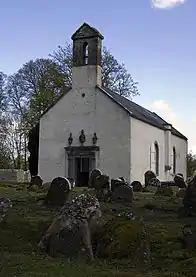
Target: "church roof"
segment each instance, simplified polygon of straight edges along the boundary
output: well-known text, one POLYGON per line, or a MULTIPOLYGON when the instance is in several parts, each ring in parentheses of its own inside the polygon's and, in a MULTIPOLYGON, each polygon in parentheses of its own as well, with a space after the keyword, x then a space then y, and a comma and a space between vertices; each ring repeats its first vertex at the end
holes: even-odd
MULTIPOLYGON (((171 125, 155 113, 150 111, 145 108, 126 98, 114 92, 107 88, 104 88, 98 87, 102 90, 112 98, 117 103, 123 107, 131 116, 146 123, 164 130, 165 129, 164 125, 171 125)), ((172 134, 181 138, 187 140, 187 138, 172 126, 171 130, 172 134)))
POLYGON ((85 23, 83 23, 76 32, 72 35, 71 39, 74 40, 84 38, 97 37, 101 37, 99 38, 104 39, 103 35, 95 28, 90 26, 89 24, 85 23))

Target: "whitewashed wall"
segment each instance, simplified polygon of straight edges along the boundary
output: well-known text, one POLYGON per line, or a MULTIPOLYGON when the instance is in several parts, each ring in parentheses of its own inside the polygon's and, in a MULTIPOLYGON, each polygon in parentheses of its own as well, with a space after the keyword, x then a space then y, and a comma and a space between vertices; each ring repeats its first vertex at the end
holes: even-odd
POLYGON ((188 142, 180 138, 173 135, 171 137, 171 145, 172 149, 174 146, 176 150, 176 173, 182 173, 186 179, 187 175, 187 165, 186 158, 188 151, 188 142))
POLYGON ((70 132, 73 134, 73 146, 79 146, 78 139, 82 128, 86 136, 86 141, 84 145, 92 145, 92 137, 94 132, 96 132, 98 139, 97 145, 100 146, 100 152, 96 166, 113 178, 123 176, 129 180, 130 178, 130 122, 128 114, 120 107, 101 91, 97 88, 90 87, 82 88, 74 88, 67 94, 41 118, 40 123, 39 156, 39 160, 38 171, 44 182, 48 182, 57 176, 67 176, 68 172, 68 166, 66 157, 64 147, 68 146, 68 139, 70 132), (84 92, 86 97, 81 97, 84 92))
POLYGON ((147 170, 151 170, 152 165, 151 160, 152 159, 151 154, 151 149, 155 141, 159 142, 158 143, 159 149, 159 174, 158 178, 165 180, 164 165, 163 167, 165 161, 164 152, 165 140, 164 131, 131 117, 130 119, 131 121, 131 180, 134 181, 136 180, 141 182, 143 185, 144 181, 144 174, 147 170))
MULTIPOLYGON (((161 180, 173 180, 172 171, 165 172, 165 166, 167 162, 166 160, 165 153, 167 145, 166 144, 166 138, 164 130, 155 127, 138 120, 134 118, 130 118, 131 124, 131 180, 133 181, 137 180, 144 183, 144 173, 148 170, 154 170, 151 152, 155 142, 157 142, 159 147, 159 173, 158 178, 161 180)), ((176 172, 181 173, 186 177, 186 163, 187 145, 186 141, 178 137, 171 135, 170 152, 169 156, 172 154, 172 150, 175 145, 177 155, 176 160, 176 172)), ((170 156, 169 162, 171 167, 172 160, 170 156)))

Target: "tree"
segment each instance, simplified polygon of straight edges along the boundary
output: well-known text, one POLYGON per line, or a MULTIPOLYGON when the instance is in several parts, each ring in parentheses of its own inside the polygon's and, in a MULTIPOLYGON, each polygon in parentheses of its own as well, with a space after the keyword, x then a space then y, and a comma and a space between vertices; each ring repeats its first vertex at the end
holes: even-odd
POLYGON ((5 73, 4 75, 4 73, 0 71, 0 113, 2 116, 3 111, 4 113, 7 107, 7 100, 5 90, 6 81, 7 77, 5 73))
POLYGON ((196 155, 194 155, 191 151, 187 156, 187 176, 189 177, 195 174, 196 172, 196 155))
MULTIPOLYGON (((130 97, 135 96, 139 94, 137 87, 137 82, 134 81, 131 75, 127 70, 124 64, 120 64, 114 57, 106 47, 103 47, 102 58, 102 84, 103 86, 112 90, 126 97, 130 97)), ((49 55, 55 63, 56 62, 59 66, 61 71, 64 76, 65 85, 71 87, 72 83, 72 46, 66 42, 65 46, 58 46, 58 49, 53 52, 53 53, 49 55)))
POLYGON ((9 106, 11 110, 15 116, 21 118, 23 122, 27 129, 30 129, 36 123, 40 116, 43 111, 50 106, 63 91, 65 86, 64 76, 60 70, 58 64, 54 62, 50 59, 37 59, 34 61, 30 61, 22 66, 17 73, 10 76, 7 83, 6 90, 7 94, 9 98, 9 106))

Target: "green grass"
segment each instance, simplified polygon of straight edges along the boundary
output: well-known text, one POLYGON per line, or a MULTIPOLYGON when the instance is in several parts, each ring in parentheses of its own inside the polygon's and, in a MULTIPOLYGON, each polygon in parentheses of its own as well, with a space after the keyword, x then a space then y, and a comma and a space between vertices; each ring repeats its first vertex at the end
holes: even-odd
MULTIPOLYGON (((28 191, 24 185, 5 184, 0 186, 0 196, 9 197, 13 203, 13 208, 9 210, 4 222, 0 223, 0 277, 51 277, 75 277, 94 277, 98 276, 137 277, 162 277, 170 276, 175 277, 194 276, 193 272, 196 271, 196 252, 188 252, 182 248, 178 238, 181 234, 181 229, 184 224, 188 223, 191 219, 177 219, 177 211, 181 204, 182 199, 178 198, 160 197, 155 197, 153 193, 136 193, 133 205, 112 203, 110 204, 102 203, 102 209, 104 217, 108 219, 113 215, 123 211, 133 211, 138 215, 142 216, 147 224, 150 232, 152 256, 152 267, 145 269, 134 269, 130 267, 129 261, 104 260, 97 260, 92 264, 84 264, 77 262, 69 262, 64 257, 58 258, 51 258, 37 249, 37 245, 42 235, 50 224, 54 217, 58 214, 58 210, 50 210, 43 206, 39 198, 43 198, 46 192, 41 190, 35 191, 28 191)), ((83 192, 83 189, 76 189, 73 193, 72 197, 83 192)))

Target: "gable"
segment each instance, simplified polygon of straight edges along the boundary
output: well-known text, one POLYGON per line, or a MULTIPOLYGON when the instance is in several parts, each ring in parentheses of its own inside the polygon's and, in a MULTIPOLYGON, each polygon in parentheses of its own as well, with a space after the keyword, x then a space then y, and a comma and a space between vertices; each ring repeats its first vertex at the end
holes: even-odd
MULTIPOLYGON (((114 92, 107 88, 103 88, 98 86, 96 87, 103 92, 105 94, 113 101, 117 104, 128 113, 129 116, 131 116, 148 124, 163 130, 165 130, 165 129, 164 125, 168 125, 168 122, 167 122, 155 113, 150 111, 130 100, 114 92)), ((47 108, 41 116, 41 117, 45 114, 66 94, 72 89, 70 88, 66 88, 64 92, 51 106, 47 108)), ((187 138, 176 129, 172 126, 172 134, 185 140, 187 140, 187 138)))

